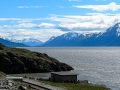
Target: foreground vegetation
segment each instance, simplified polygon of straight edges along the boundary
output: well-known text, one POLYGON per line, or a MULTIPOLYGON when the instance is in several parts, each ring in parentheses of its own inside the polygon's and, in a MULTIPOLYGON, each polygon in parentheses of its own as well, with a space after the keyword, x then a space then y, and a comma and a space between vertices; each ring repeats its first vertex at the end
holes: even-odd
POLYGON ((5 77, 5 73, 4 73, 0 71, 0 79, 6 78, 5 77))
POLYGON ((47 84, 54 86, 55 86, 67 89, 68 90, 111 90, 103 85, 99 85, 87 84, 80 84, 66 83, 57 83, 45 81, 44 83, 47 84))

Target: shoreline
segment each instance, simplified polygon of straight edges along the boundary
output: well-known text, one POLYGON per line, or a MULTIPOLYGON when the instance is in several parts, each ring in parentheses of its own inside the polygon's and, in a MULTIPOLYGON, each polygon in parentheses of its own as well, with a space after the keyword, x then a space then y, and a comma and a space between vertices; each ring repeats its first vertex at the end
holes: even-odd
MULTIPOLYGON (((9 74, 12 76, 22 76, 22 77, 26 76, 26 77, 34 80, 38 80, 38 79, 42 81, 47 80, 49 79, 50 75, 51 72, 47 73, 32 73, 18 74, 9 74)), ((84 79, 80 80, 78 78, 78 82, 79 80, 81 84, 85 84, 97 85, 104 86, 111 89, 108 90, 115 90, 110 88, 112 87, 108 87, 108 86, 101 83, 102 84, 100 84, 89 82, 89 80, 84 80, 86 79, 82 80, 84 79), (86 82, 87 82, 88 83, 86 83, 86 82)))

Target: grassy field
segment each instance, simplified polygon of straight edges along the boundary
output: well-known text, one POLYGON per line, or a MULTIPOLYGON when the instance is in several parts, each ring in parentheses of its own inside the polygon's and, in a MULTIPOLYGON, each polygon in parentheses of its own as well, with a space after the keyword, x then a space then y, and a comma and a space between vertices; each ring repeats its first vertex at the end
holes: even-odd
POLYGON ((79 84, 65 83, 59 83, 49 82, 45 81, 44 83, 54 86, 55 86, 67 89, 68 90, 111 90, 106 87, 102 85, 98 85, 88 84, 79 84))

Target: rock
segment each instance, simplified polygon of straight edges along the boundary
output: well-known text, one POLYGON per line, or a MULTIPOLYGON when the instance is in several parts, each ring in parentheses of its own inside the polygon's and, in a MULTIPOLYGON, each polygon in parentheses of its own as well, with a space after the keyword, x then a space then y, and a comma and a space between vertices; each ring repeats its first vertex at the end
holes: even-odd
POLYGON ((28 89, 24 86, 19 86, 19 88, 17 89, 22 90, 26 90, 28 89))
POLYGON ((4 45, 0 44, 0 48, 3 48, 1 49, 0 50, 0 71, 2 71, 8 74, 13 74, 28 73, 40 73, 44 72, 59 71, 69 71, 74 69, 70 66, 64 63, 60 62, 54 58, 48 56, 47 54, 43 53, 34 52, 24 49, 15 48, 5 47, 4 45))

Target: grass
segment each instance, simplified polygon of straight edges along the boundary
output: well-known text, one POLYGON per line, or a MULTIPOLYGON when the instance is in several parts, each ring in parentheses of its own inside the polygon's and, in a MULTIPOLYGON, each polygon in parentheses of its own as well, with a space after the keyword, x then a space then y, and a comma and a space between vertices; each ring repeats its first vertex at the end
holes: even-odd
POLYGON ((18 55, 30 58, 39 59, 38 55, 37 57, 36 54, 30 51, 25 49, 13 48, 12 51, 13 49, 14 53, 18 54, 18 55))
POLYGON ((109 89, 102 85, 98 85, 88 84, 79 84, 65 83, 60 83, 48 82, 46 81, 43 83, 48 84, 54 86, 55 86, 67 89, 68 90, 109 90, 109 89))
POLYGON ((24 57, 32 59, 41 60, 46 61, 50 63, 53 63, 53 61, 52 61, 43 54, 39 55, 36 54, 36 53, 26 49, 18 48, 13 48, 5 47, 5 48, 0 50, 0 54, 4 55, 8 55, 8 53, 10 53, 17 56, 22 57, 24 57))
POLYGON ((3 50, 0 50, 0 54, 5 54, 7 53, 3 50))
POLYGON ((0 71, 0 79, 6 78, 5 77, 4 75, 6 74, 0 71))
POLYGON ((0 74, 0 77, 2 77, 2 74, 0 74))
POLYGON ((0 50, 0 53, 3 54, 7 54, 9 52, 17 55, 26 57, 30 58, 39 59, 38 55, 37 57, 36 54, 30 51, 25 49, 13 48, 5 48, 2 50, 0 50))

